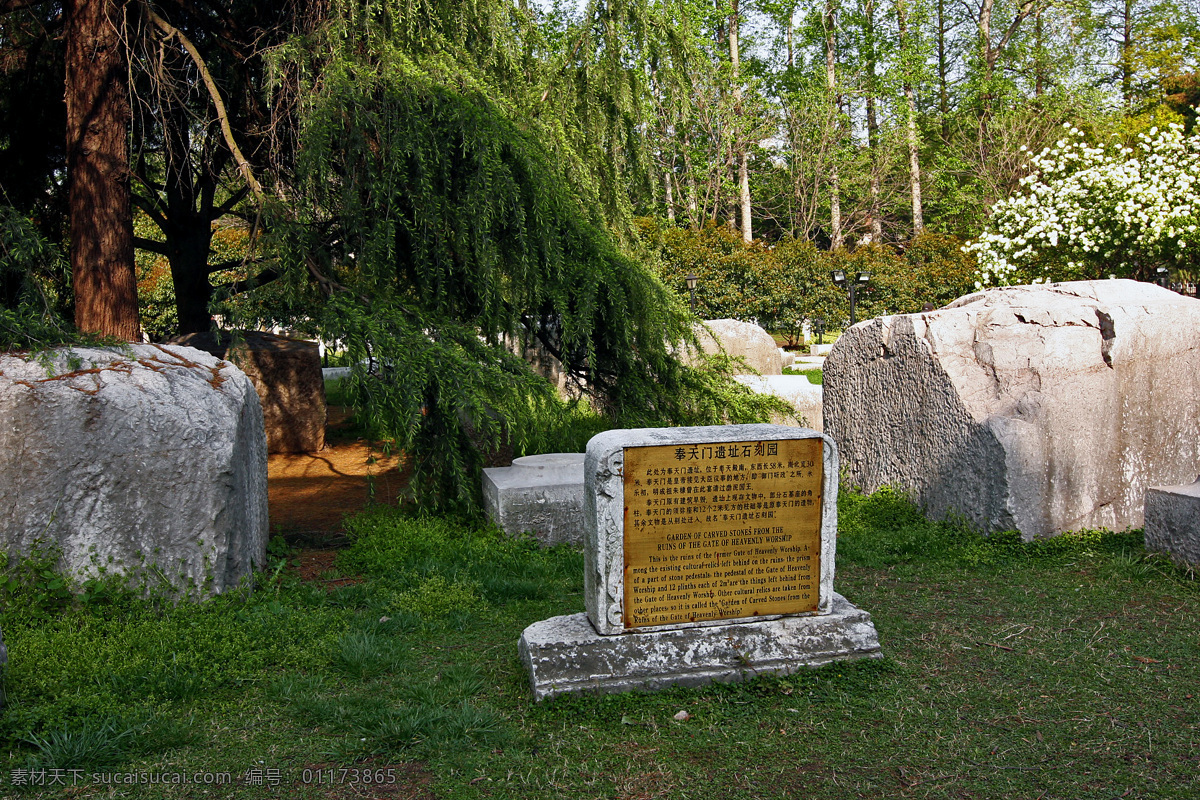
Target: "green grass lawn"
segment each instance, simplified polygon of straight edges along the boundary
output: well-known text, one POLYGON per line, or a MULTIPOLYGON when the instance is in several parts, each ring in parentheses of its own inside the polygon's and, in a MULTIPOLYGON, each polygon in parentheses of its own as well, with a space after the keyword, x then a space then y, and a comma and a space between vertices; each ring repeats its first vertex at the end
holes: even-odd
POLYGON ((785 677, 701 689, 532 701, 515 649, 520 630, 537 619, 583 610, 581 554, 565 548, 548 550, 442 519, 415 520, 387 510, 367 514, 350 523, 352 543, 322 582, 301 582, 283 568, 265 575, 257 592, 230 594, 202 604, 155 603, 108 593, 69 603, 41 577, 33 589, 9 586, 0 622, 11 653, 0 796, 166 798, 530 797, 605 798, 945 797, 950 798, 1192 798, 1200 796, 1200 586, 1190 575, 1142 550, 1139 534, 1092 533, 1027 546, 1004 534, 984 540, 947 524, 931 524, 896 496, 842 495, 836 589, 874 616, 886 659, 825 667, 785 677), (149 781, 151 773, 229 773, 233 784, 109 785, 113 773, 149 781), (31 775, 68 785, 14 786, 31 775))
POLYGON ((823 369, 819 367, 806 368, 791 366, 785 366, 782 370, 782 374, 787 375, 802 375, 808 378, 809 382, 816 385, 823 385, 823 369))

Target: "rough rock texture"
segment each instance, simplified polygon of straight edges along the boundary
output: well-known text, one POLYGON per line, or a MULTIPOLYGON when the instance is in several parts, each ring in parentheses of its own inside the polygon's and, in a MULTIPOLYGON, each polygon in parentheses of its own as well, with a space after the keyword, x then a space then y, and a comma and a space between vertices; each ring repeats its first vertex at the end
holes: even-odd
MULTIPOLYGON (((743 375, 735 377, 738 381, 761 393, 774 395, 784 400, 794 408, 802 426, 819 431, 823 430, 823 386, 811 383, 805 375, 789 375, 767 376, 743 375)), ((771 420, 780 424, 789 424, 789 420, 776 420, 771 420)))
POLYGON ((612 636, 598 635, 583 613, 561 616, 534 623, 524 630, 518 645, 519 654, 528 671, 536 700, 573 692, 618 692, 639 689, 655 690, 672 685, 699 686, 715 681, 728 683, 764 674, 786 674, 840 660, 882 657, 876 631, 869 614, 856 608, 835 592, 829 613, 821 616, 790 617, 701 628, 686 628, 612 636))
POLYGON ((264 562, 267 537, 266 449, 260 404, 249 380, 236 367, 197 350, 174 346, 134 345, 120 352, 79 348, 54 355, 50 371, 37 362, 9 355, 0 356, 0 541, 10 555, 23 555, 38 547, 61 550, 60 566, 79 579, 105 571, 151 582, 162 579, 191 594, 210 594, 236 585, 264 562))
POLYGON ((583 544, 584 453, 557 453, 528 456, 515 459, 509 467, 487 468, 483 470, 483 484, 484 504, 490 518, 511 536, 529 532, 545 545, 566 543, 578 546, 583 544))
POLYGON ((220 359, 227 359, 241 369, 252 381, 261 403, 269 453, 316 452, 323 449, 327 410, 319 347, 317 343, 246 330, 235 336, 227 332, 191 334, 173 339, 172 343, 200 349, 220 359))
MULTIPOLYGON (((838 457, 833 441, 809 429, 765 424, 609 430, 594 437, 588 442, 584 472, 585 573, 584 578, 585 609, 596 631, 605 636, 625 633, 623 618, 625 561, 624 546, 625 501, 624 490, 624 447, 708 444, 745 441, 768 441, 823 438, 823 491, 821 512, 820 603, 817 614, 828 614, 833 588, 837 518, 838 457)), ((711 626, 715 622, 687 622, 672 627, 711 626)))
POLYGON ((824 427, 838 444, 847 481, 869 491, 888 484, 903 489, 935 516, 960 515, 984 530, 1018 529, 1027 539, 1082 528, 1122 529, 1142 524, 1143 494, 1148 485, 1189 482, 1200 470, 1200 302, 1149 284, 1122 279, 993 289, 963 297, 944 308, 926 313, 878 318, 855 325, 840 338, 824 366, 824 427))
POLYGON ((1194 483, 1186 485, 1151 487, 1146 490, 1145 503, 1145 548, 1150 551, 1163 552, 1185 567, 1200 568, 1200 478, 1194 483))
POLYGON ((706 320, 709 331, 698 325, 695 332, 705 353, 716 354, 722 347, 729 356, 743 358, 749 367, 763 375, 781 375, 783 366, 780 350, 773 337, 758 325, 731 319, 706 320))

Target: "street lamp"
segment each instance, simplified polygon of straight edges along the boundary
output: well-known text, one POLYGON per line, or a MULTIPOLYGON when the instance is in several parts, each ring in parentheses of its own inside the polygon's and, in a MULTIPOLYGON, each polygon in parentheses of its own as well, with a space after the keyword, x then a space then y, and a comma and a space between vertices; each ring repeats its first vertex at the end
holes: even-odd
POLYGON ((848 288, 850 311, 850 326, 856 325, 856 287, 865 287, 869 282, 871 273, 861 271, 856 274, 853 280, 849 280, 845 272, 841 270, 832 270, 831 277, 836 286, 848 288))
POLYGON ((1169 269, 1166 267, 1160 266, 1155 269, 1156 275, 1156 281, 1160 286, 1167 287, 1169 282, 1169 269))
POLYGON ((694 317, 695 311, 695 294, 698 283, 698 277, 694 273, 690 273, 686 276, 685 281, 690 293, 690 309, 694 317))
POLYGON ((817 338, 817 344, 819 345, 823 344, 823 335, 825 331, 825 318, 816 318, 813 320, 814 328, 817 338))

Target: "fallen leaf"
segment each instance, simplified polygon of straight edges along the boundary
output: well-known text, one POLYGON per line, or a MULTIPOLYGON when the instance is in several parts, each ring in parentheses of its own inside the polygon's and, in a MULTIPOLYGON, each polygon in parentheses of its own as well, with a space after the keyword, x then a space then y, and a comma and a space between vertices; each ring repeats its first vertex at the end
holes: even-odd
POLYGON ((673 719, 677 721, 682 722, 686 721, 690 718, 690 714, 685 710, 682 710, 674 715, 673 719))

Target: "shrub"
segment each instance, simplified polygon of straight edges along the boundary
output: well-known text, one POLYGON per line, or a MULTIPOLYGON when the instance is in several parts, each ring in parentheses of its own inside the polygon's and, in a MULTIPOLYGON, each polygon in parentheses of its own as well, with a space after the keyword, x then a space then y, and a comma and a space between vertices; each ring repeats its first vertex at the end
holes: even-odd
POLYGON ((1005 285, 1076 279, 1096 279, 1111 275, 1149 280, 1159 267, 1193 269, 1200 265, 1200 250, 1194 246, 1200 221, 1200 135, 1185 136, 1180 123, 1139 134, 1134 147, 1123 146, 1117 139, 1097 146, 1087 146, 1078 130, 1069 127, 1066 137, 1031 158, 1032 173, 1023 179, 1018 193, 994 205, 991 228, 966 248, 979 257, 979 285, 1005 285))
POLYGON ((915 238, 901 253, 889 245, 871 244, 852 250, 821 251, 809 240, 785 240, 773 246, 745 245, 734 232, 711 224, 697 231, 660 225, 656 220, 642 220, 642 233, 665 284, 687 298, 686 275, 695 274, 699 279, 695 313, 703 319, 726 318, 753 321, 769 331, 787 334, 793 344, 803 322, 823 318, 828 329, 841 327, 849 318, 848 292, 832 283, 830 272, 838 268, 851 275, 864 271, 872 274, 871 284, 856 293, 859 320, 885 314, 919 312, 927 301, 941 306, 973 290, 977 272, 975 255, 963 251, 960 239, 928 233, 915 238))

